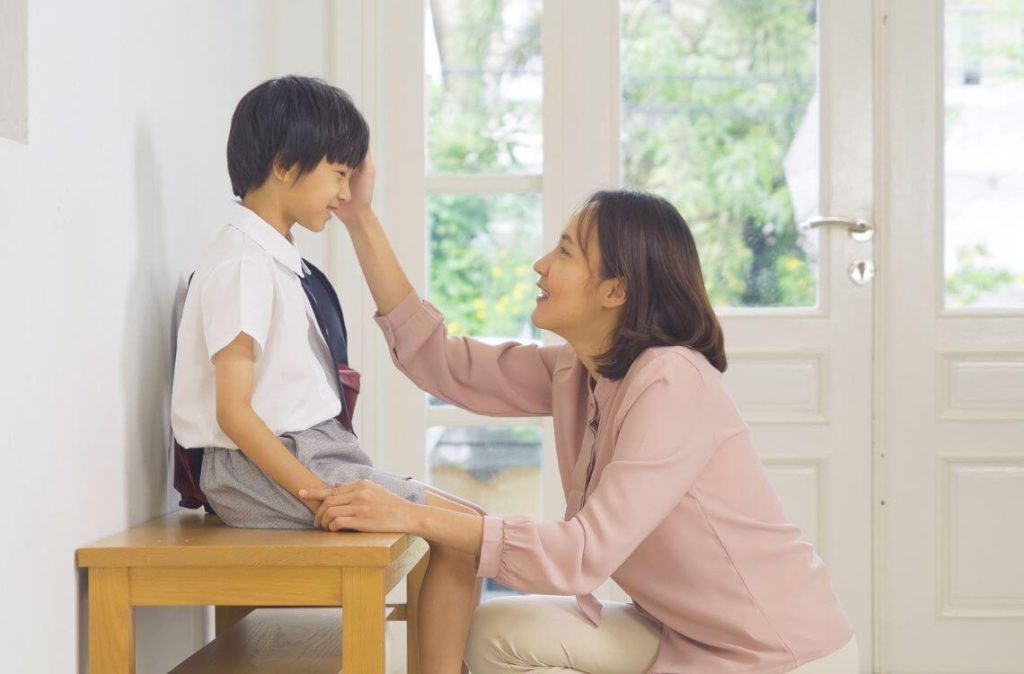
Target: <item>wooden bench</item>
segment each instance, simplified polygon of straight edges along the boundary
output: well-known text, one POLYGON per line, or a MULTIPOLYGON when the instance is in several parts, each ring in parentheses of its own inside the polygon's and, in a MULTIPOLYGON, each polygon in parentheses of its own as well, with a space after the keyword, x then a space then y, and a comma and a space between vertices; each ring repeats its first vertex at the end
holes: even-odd
MULTIPOLYGON (((238 634, 266 632, 266 616, 244 622, 253 607, 331 607, 344 609, 338 639, 341 656, 337 664, 347 673, 384 674, 384 620, 407 620, 408 672, 418 674, 418 628, 416 621, 419 592, 427 562, 428 545, 421 538, 400 534, 333 533, 319 530, 258 530, 229 528, 216 517, 192 512, 178 512, 150 521, 77 551, 77 566, 88 569, 89 664, 92 674, 126 674, 135 672, 133 613, 134 606, 216 605, 217 641, 239 623, 232 639, 239 644, 247 641, 238 634), (407 604, 387 607, 385 596, 407 576, 407 604)), ((233 652, 246 672, 262 672, 246 649, 219 649, 218 653, 233 652)), ((308 628, 322 635, 325 622, 322 617, 307 623, 308 628)), ((298 615, 288 619, 289 629, 300 629, 298 615)), ((224 672, 230 663, 219 661, 224 672)))

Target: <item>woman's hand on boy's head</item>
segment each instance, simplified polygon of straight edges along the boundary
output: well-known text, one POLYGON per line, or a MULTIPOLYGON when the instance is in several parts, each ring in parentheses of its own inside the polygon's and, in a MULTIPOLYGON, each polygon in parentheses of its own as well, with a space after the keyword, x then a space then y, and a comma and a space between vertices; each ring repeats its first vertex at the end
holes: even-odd
POLYGON ((362 163, 354 169, 349 180, 350 198, 336 209, 337 216, 348 226, 359 225, 367 214, 372 213, 372 201, 375 178, 375 166, 370 152, 368 152, 362 163))
POLYGON ((334 488, 300 490, 300 498, 323 501, 314 517, 314 526, 331 531, 349 529, 366 532, 408 532, 411 510, 416 505, 369 480, 361 480, 350 483, 337 483, 334 488))

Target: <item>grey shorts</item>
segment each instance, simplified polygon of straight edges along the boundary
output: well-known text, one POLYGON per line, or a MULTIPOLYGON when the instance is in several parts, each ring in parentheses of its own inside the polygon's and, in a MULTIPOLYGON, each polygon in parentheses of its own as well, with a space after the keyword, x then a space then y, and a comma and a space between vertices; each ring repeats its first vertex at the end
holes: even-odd
MULTIPOLYGON (((313 528, 313 514, 301 501, 271 479, 239 450, 222 448, 206 448, 203 457, 200 487, 219 517, 230 526, 249 528, 313 528)), ((426 503, 427 486, 410 477, 374 468, 371 460, 361 448, 358 439, 334 418, 307 430, 279 436, 285 447, 314 474, 327 484, 368 479, 415 503, 426 503)))

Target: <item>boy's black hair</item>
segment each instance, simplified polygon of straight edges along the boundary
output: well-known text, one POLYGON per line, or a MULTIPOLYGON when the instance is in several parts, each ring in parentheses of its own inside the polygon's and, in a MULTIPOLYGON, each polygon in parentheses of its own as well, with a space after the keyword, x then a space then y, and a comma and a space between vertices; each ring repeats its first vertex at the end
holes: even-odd
POLYGON ((249 191, 262 185, 270 174, 275 161, 287 168, 298 164, 300 177, 313 170, 322 159, 354 168, 361 164, 367 153, 369 141, 369 126, 346 92, 316 78, 289 75, 269 80, 252 89, 240 100, 233 114, 227 147, 228 170, 234 194, 241 199, 249 191))

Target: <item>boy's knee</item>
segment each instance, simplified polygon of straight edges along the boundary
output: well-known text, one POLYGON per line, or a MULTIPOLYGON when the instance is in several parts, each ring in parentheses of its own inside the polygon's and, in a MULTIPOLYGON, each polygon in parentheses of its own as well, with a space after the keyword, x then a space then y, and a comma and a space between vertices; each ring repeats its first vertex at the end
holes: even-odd
POLYGON ((469 514, 475 514, 483 516, 488 514, 481 506, 464 499, 455 500, 455 497, 440 494, 432 490, 427 490, 426 495, 427 505, 469 514))
POLYGON ((463 503, 458 504, 463 511, 469 514, 474 514, 482 516, 486 516, 488 513, 483 507, 469 501, 465 501, 463 505, 463 503))
POLYGON ((433 543, 428 543, 430 551, 429 564, 433 566, 444 566, 451 573, 465 579, 475 579, 477 566, 476 556, 453 548, 433 543))

